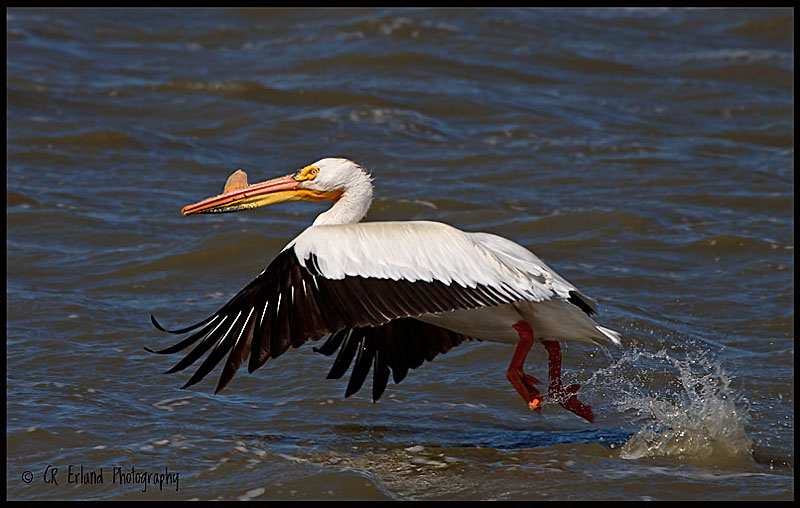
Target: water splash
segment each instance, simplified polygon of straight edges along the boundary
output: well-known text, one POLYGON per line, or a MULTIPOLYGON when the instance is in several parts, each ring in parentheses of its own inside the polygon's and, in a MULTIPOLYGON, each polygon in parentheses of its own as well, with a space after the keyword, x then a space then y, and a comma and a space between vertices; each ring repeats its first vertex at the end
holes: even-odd
POLYGON ((720 361, 709 357, 708 351, 682 357, 663 349, 655 353, 632 348, 611 366, 596 373, 589 381, 615 390, 609 398, 620 411, 637 424, 641 421, 642 427, 621 447, 620 456, 625 459, 637 459, 651 457, 669 457, 697 464, 721 467, 742 465, 751 461, 752 440, 745 435, 746 413, 740 409, 746 401, 731 388, 732 377, 723 370, 720 361))

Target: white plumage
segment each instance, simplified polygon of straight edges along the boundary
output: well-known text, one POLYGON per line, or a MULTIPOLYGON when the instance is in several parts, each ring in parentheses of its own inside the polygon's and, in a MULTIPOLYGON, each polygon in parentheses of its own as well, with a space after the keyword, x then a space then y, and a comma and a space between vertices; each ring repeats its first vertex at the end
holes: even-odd
POLYGON ((554 296, 553 288, 538 283, 529 285, 530 277, 542 277, 539 270, 527 273, 501 261, 489 245, 484 245, 482 237, 465 233, 451 226, 436 222, 419 221, 415 222, 375 222, 309 227, 286 247, 294 247, 299 259, 304 259, 312 253, 316 255, 323 276, 334 279, 341 279, 348 275, 353 276, 427 281, 438 280, 448 285, 453 281, 472 288, 479 284, 490 285, 498 289, 508 286, 531 301, 541 301, 554 296))
MULTIPOLYGON (((466 233, 446 224, 427 221, 407 221, 403 222, 373 222, 309 227, 283 249, 293 248, 303 268, 305 259, 315 255, 321 275, 329 279, 343 279, 348 276, 384 279, 430 282, 436 280, 448 285, 454 282, 473 289, 480 284, 490 287, 513 302, 502 306, 421 315, 416 318, 463 334, 501 342, 516 343, 519 338, 511 325, 522 319, 532 323, 536 339, 564 340, 603 344, 610 340, 620 343, 616 333, 601 333, 595 322, 576 306, 568 303, 571 291, 577 293, 577 288, 561 277, 530 251, 507 239, 487 233, 466 233), (476 326, 482 326, 482 333, 476 333, 476 326)), ((596 309, 595 302, 581 294, 585 303, 596 309)))
POLYGON ((162 351, 172 353, 199 341, 199 345, 172 370, 181 370, 210 350, 207 358, 186 386, 197 382, 230 351, 217 391, 224 387, 248 355, 250 372, 292 346, 330 335, 320 351, 328 355, 339 349, 339 355, 328 377, 340 377, 358 352, 346 395, 357 391, 374 361, 373 399, 380 397, 391 369, 397 383, 408 370, 470 337, 518 345, 506 376, 532 409, 541 409, 542 397, 534 386, 539 381, 521 371, 525 356, 534 341, 544 344, 550 355, 549 395, 567 409, 591 421, 591 409, 576 399, 577 385, 561 386, 559 340, 600 344, 621 343, 618 332, 599 326, 590 316, 598 310, 596 304, 527 249, 507 239, 487 233, 466 233, 446 224, 428 221, 359 223, 368 210, 372 197, 371 177, 361 166, 346 159, 327 158, 284 177, 249 186, 241 170, 230 177, 223 194, 184 208, 184 214, 235 211, 291 200, 332 200, 335 204, 285 247, 266 270, 209 319, 175 333, 200 329, 177 345, 162 351))

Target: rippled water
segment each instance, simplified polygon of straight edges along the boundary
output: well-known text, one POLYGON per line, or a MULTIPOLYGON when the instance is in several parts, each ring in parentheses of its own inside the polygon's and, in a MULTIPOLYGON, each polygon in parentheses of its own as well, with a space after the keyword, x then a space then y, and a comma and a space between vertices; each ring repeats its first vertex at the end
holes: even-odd
MULTIPOLYGON (((793 10, 491 9, 182 10, 10 9, 7 13, 7 498, 21 499, 791 499, 794 493, 793 10), (331 360, 304 346, 250 374, 242 373, 217 397, 212 378, 181 392, 186 376, 161 374, 176 360, 146 353, 143 348, 172 343, 149 325, 152 311, 170 327, 195 322, 213 311, 245 284, 326 206, 296 203, 234 215, 183 218, 179 208, 219 191, 227 175, 241 166, 255 182, 286 173, 328 155, 346 155, 372 170, 378 192, 367 220, 427 219, 506 236, 530 248, 600 304, 599 323, 624 332, 624 348, 606 350, 570 345, 565 350, 565 376, 594 408, 597 422, 589 425, 558 407, 531 414, 504 378, 512 348, 484 342, 464 344, 416 370, 373 405, 366 390, 344 400, 345 382, 324 379, 331 360), (104 484, 70 484, 69 468, 102 471, 104 484)), ((526 370, 545 376, 547 355, 534 348, 526 370)))

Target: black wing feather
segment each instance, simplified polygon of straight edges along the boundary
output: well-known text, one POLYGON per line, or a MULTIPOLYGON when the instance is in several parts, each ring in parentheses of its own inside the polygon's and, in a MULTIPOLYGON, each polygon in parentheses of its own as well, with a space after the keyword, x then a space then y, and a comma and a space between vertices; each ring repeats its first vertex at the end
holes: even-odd
POLYGON ((569 293, 569 297, 567 301, 577 306, 584 312, 588 315, 591 316, 596 313, 596 309, 590 300, 586 297, 577 291, 571 290, 569 293))
POLYGON ((166 372, 171 373, 180 371, 191 365, 211 348, 214 343, 218 341, 218 340, 230 325, 226 317, 222 319, 216 328, 210 331, 208 335, 196 346, 179 362, 171 369, 166 372))
POLYGON ((252 340, 250 357, 248 365, 248 372, 252 372, 264 364, 270 356, 270 336, 272 332, 273 322, 275 321, 276 309, 275 311, 276 301, 267 300, 270 297, 265 297, 266 307, 262 312, 262 316, 260 319, 260 325, 257 332, 255 332, 252 340))
MULTIPOLYGON (((158 351, 154 351, 149 348, 145 347, 146 351, 161 354, 171 354, 185 349, 191 345, 211 331, 215 325, 216 321, 205 326, 205 327, 194 333, 187 338, 174 345, 158 351)), ((158 324, 155 318, 151 315, 154 324, 158 324)), ((166 331, 158 325, 157 327, 162 331, 166 331)))
POLYGON ((251 348, 251 343, 254 333, 253 331, 258 314, 254 311, 250 316, 241 333, 238 342, 235 343, 225 364, 214 394, 216 394, 229 383, 235 373, 240 367, 251 348))
POLYGON ((374 365, 372 395, 373 401, 377 401, 383 393, 387 385, 390 374, 390 369, 383 357, 383 353, 379 350, 376 350, 374 354, 374 365))
POLYGON ((292 347, 330 335, 319 351, 327 355, 340 350, 328 377, 340 378, 353 362, 359 344, 363 344, 347 389, 352 394, 361 386, 370 367, 374 366, 373 397, 376 401, 383 392, 390 372, 396 384, 405 377, 409 368, 415 368, 464 340, 463 336, 410 318, 425 314, 509 303, 515 300, 515 295, 489 286, 466 287, 454 282, 448 284, 435 280, 429 282, 355 277, 329 279, 322 276, 316 255, 312 254, 301 264, 292 247, 281 252, 263 272, 214 314, 194 325, 176 330, 167 330, 151 315, 152 322, 157 329, 171 333, 195 332, 187 338, 158 352, 166 354, 178 352, 201 341, 168 372, 183 370, 211 350, 206 358, 184 387, 197 383, 228 354, 216 390, 220 391, 228 384, 248 356, 248 371, 253 372, 271 358, 276 358, 292 347))
POLYGON ((340 349, 338 354, 327 376, 328 379, 338 379, 342 377, 349 367, 358 349, 360 342, 360 332, 355 329, 346 330, 344 342, 340 349))
POLYGON ((360 329, 361 339, 358 345, 358 350, 357 354, 345 393, 345 398, 357 392, 361 387, 371 367, 375 352, 375 346, 374 341, 368 334, 366 329, 360 329))
POLYGON ((339 347, 344 339, 350 331, 350 329, 343 329, 338 332, 331 334, 324 344, 318 348, 316 347, 313 348, 314 351, 328 356, 335 352, 339 347))

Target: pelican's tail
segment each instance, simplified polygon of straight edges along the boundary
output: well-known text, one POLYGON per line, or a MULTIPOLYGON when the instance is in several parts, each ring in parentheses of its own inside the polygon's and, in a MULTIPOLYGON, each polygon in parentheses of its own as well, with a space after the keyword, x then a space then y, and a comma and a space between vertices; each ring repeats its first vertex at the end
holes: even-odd
POLYGON ((621 346, 621 336, 619 332, 597 325, 596 324, 596 329, 611 340, 616 346, 621 346))

